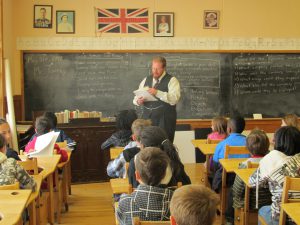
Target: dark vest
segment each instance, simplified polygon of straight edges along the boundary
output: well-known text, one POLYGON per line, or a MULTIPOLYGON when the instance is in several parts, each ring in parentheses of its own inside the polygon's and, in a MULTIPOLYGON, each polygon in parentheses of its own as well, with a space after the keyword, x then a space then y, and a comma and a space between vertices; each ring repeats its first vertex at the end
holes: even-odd
MULTIPOLYGON (((157 97, 158 101, 146 102, 144 104, 145 108, 149 110, 155 110, 159 109, 161 111, 168 112, 166 113, 171 113, 176 111, 176 105, 172 106, 169 104, 162 101, 158 98, 157 97)), ((166 74, 161 80, 158 85, 156 89, 164 92, 168 92, 168 85, 170 81, 173 76, 166 74)), ((144 86, 144 87, 149 86, 147 87, 152 87, 153 78, 152 76, 148 76, 146 79, 144 86)))

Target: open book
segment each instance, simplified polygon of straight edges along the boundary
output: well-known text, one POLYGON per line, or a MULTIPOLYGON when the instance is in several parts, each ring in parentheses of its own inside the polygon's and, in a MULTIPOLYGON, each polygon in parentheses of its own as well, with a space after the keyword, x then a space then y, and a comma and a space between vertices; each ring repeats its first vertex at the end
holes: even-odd
POLYGON ((50 132, 45 134, 37 137, 37 138, 34 149, 36 150, 33 152, 28 153, 29 158, 30 157, 43 156, 52 156, 53 154, 54 146, 59 135, 59 132, 56 132, 52 131, 50 132))

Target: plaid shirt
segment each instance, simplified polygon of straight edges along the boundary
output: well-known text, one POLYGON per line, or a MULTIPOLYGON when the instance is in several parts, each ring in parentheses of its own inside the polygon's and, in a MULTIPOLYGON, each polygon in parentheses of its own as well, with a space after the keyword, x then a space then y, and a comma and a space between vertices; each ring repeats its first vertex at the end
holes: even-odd
POLYGON ((167 188, 156 187, 152 186, 144 185, 139 185, 137 189, 130 195, 126 195, 119 200, 119 206, 116 211, 116 215, 120 224, 123 225, 132 225, 132 217, 138 217, 144 221, 165 221, 169 220, 170 213, 169 209, 171 198, 173 194, 173 191, 167 188))

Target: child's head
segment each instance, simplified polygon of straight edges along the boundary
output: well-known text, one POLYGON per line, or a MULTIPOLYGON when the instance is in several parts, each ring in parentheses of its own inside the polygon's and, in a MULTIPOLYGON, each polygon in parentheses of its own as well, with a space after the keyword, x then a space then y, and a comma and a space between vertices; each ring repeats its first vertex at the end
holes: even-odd
POLYGON ((168 184, 171 179, 172 175, 172 173, 170 167, 170 160, 167 154, 159 149, 159 148, 152 147, 148 147, 141 151, 136 155, 135 163, 136 171, 136 177, 139 182, 143 184, 153 186, 157 186, 161 184, 168 184))
POLYGON ((1 153, 6 154, 6 139, 1 133, 0 136, 0 152, 3 152, 1 153))
POLYGON ((291 126, 295 127, 299 129, 300 127, 298 120, 298 119, 297 115, 293 114, 289 114, 285 115, 282 119, 282 122, 281 126, 291 126))
POLYGON ((227 132, 228 134, 233 133, 242 133, 244 130, 245 126, 245 122, 244 118, 243 118, 239 116, 233 116, 235 117, 231 117, 227 124, 227 132))
POLYGON ((219 202, 219 198, 215 192, 208 188, 202 185, 186 185, 177 189, 174 193, 171 200, 170 206, 171 220, 172 225, 178 224, 176 225, 212 225, 216 214, 216 209, 219 202))
POLYGON ((38 136, 45 134, 51 131, 51 123, 48 118, 41 116, 36 119, 35 126, 36 132, 38 136))
POLYGON ((215 117, 214 119, 213 117, 212 124, 212 131, 214 132, 218 132, 220 134, 226 134, 227 126, 227 119, 224 117, 215 117))
POLYGON ((51 125, 51 129, 55 129, 57 125, 57 119, 56 115, 52 112, 45 112, 43 115, 43 117, 45 117, 50 121, 51 125))
POLYGON ((144 127, 151 126, 151 120, 140 119, 136 119, 132 124, 131 131, 132 129, 132 136, 133 140, 140 142, 140 138, 141 132, 144 128, 144 127))
POLYGON ((286 127, 281 127, 281 128, 277 130, 274 136, 275 142, 275 149, 282 152, 283 153, 288 156, 292 156, 300 152, 300 132, 297 128, 290 126, 284 126, 286 127))
POLYGON ((252 155, 256 155, 263 156, 267 154, 269 150, 269 144, 270 146, 269 140, 265 132, 261 130, 257 129, 253 129, 247 137, 246 140, 246 146, 252 155))
POLYGON ((0 135, 1 133, 4 137, 6 141, 6 143, 9 143, 10 142, 12 137, 11 134, 10 128, 9 125, 5 119, 1 118, 0 119, 0 135))
POLYGON ((135 110, 124 110, 120 111, 116 118, 116 125, 119 130, 131 130, 132 123, 137 119, 137 115, 135 110))

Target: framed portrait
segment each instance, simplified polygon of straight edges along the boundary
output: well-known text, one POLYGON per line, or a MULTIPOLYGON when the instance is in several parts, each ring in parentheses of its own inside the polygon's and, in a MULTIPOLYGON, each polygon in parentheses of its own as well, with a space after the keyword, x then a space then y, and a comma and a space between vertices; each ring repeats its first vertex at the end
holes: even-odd
POLYGON ((153 23, 154 27, 153 28, 154 33, 154 37, 173 37, 174 35, 174 13, 170 12, 154 12, 153 17, 154 22, 153 23))
POLYGON ((219 27, 220 11, 214 10, 207 10, 205 11, 204 12, 204 16, 203 23, 204 29, 218 29, 219 27))
POLYGON ((34 14, 33 27, 36 28, 52 28, 52 5, 34 5, 34 14))
POLYGON ((74 34, 75 32, 75 11, 56 11, 56 33, 59 34, 74 34))

